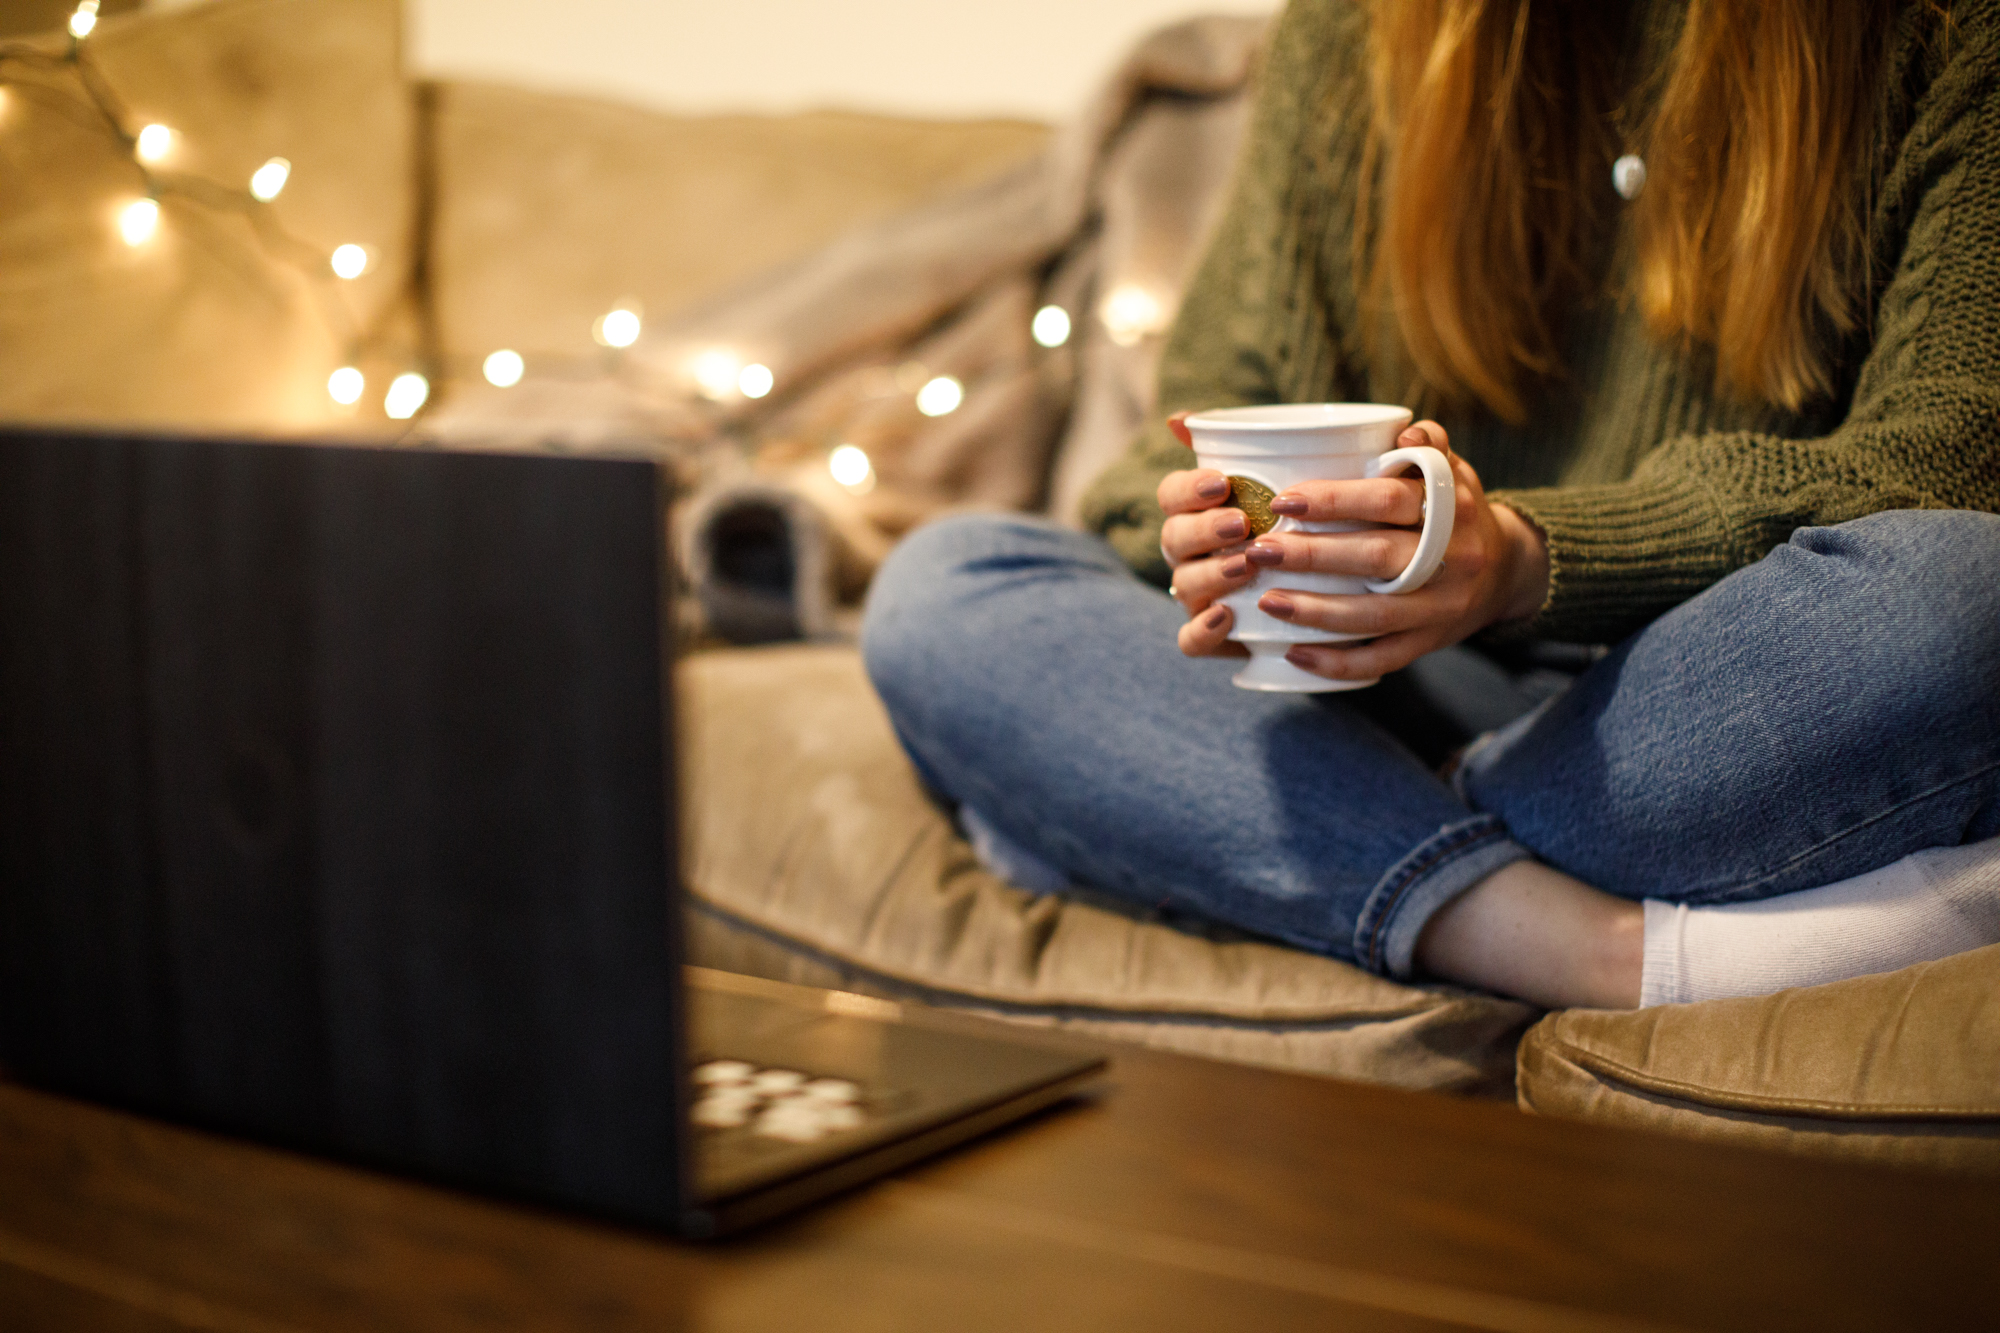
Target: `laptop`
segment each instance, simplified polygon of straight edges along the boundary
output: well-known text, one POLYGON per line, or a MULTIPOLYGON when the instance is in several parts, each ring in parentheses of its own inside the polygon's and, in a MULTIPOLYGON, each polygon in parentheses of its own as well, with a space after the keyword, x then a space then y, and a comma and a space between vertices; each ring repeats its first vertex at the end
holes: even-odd
POLYGON ((986 1026, 872 999, 683 968, 676 845, 666 481, 649 461, 19 430, 0 431, 0 1072, 25 1084, 435 1180, 703 1236, 746 1226, 1068 1097, 1104 1062, 986 1026))

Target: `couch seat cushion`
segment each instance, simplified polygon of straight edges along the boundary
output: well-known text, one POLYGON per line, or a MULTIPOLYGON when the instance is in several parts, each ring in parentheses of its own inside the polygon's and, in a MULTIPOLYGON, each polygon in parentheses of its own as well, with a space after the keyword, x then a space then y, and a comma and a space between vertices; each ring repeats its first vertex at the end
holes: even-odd
POLYGON ((1528 1110, 1825 1155, 2000 1173, 2000 945, 1897 971, 1767 996, 1624 1012, 1573 1010, 1550 1015, 1531 1031, 1519 1050, 1519 1101, 1528 1110))
POLYGON ((1518 1003, 1450 988, 1401 986, 1335 961, 1269 943, 1183 929, 1100 903, 1024 893, 981 869, 948 815, 919 786, 851 647, 788 645, 697 654, 679 667, 686 883, 690 894, 690 959, 708 966, 928 1002, 1221 1058, 1406 1086, 1505 1096, 1511 1093, 1513 1047, 1536 1011, 1518 1003))

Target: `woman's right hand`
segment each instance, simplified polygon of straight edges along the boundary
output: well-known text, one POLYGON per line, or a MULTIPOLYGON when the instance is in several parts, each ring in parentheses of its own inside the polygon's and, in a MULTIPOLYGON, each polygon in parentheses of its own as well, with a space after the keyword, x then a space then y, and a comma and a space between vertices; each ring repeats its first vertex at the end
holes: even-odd
MULTIPOLYGON (((1217 599, 1248 584, 1256 573, 1244 554, 1250 538, 1247 520, 1241 510, 1227 506, 1231 488, 1227 477, 1217 470, 1197 468, 1169 473, 1160 483, 1156 497, 1166 517, 1162 530, 1161 549, 1173 574, 1171 591, 1190 616, 1178 632, 1178 646, 1188 656, 1244 655, 1247 650, 1227 640, 1234 619, 1228 607, 1217 604, 1217 599)), ((1183 444, 1193 445, 1184 421, 1187 411, 1170 416, 1168 426, 1183 444)))

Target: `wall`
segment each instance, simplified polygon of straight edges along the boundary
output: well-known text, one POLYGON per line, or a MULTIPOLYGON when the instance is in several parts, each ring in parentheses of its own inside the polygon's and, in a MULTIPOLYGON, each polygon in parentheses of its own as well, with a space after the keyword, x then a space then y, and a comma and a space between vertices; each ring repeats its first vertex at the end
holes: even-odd
MULTIPOLYGON (((0 0, 0 38, 55 32, 64 25, 77 6, 77 0, 0 0)), ((99 16, 108 16, 139 8, 139 0, 100 0, 99 16)))
POLYGON ((1137 37, 1160 23, 1198 12, 1260 13, 1276 8, 1273 0, 706 0, 410 0, 409 61, 418 72, 440 76, 502 80, 548 89, 614 97, 670 111, 778 111, 830 107, 925 116, 1012 116, 1056 121, 1072 113, 1115 60, 1137 37))

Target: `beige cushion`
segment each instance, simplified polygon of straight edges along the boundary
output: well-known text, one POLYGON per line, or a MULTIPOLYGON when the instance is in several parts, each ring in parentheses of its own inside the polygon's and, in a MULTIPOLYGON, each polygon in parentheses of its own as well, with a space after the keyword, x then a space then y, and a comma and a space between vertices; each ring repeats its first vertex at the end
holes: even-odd
POLYGON ((1575 1010, 1549 1015, 1531 1031, 1519 1050, 1519 1104, 1533 1111, 1822 1155, 2000 1173, 2000 945, 1899 971, 1752 999, 1732 999, 1627 1012, 1575 1010))
POLYGON ((684 866, 693 905, 689 920, 692 961, 726 969, 920 1000, 1216 1057, 1420 1088, 1509 1095, 1513 1046, 1536 1011, 1495 997, 1399 985, 1324 958, 1261 942, 1214 940, 1103 907, 1019 891, 981 869, 947 817, 922 791, 850 647, 788 646, 699 653, 677 673, 683 744, 684 866))
MULTIPOLYGON (((239 189, 270 156, 289 158, 293 176, 271 209, 286 230, 310 244, 311 277, 268 256, 238 211, 212 209, 168 194, 155 238, 133 249, 116 230, 119 208, 144 194, 132 156, 79 108, 75 71, 8 71, 33 83, 9 88, 0 115, 0 170, 8 190, 0 231, 0 418, 283 431, 322 428, 350 420, 326 394, 327 376, 348 354, 350 338, 398 298, 407 276, 411 220, 410 97, 398 71, 402 21, 397 0, 220 0, 200 7, 105 18, 87 46, 129 111, 132 130, 158 120, 181 134, 161 173, 193 173, 239 189), (375 250, 375 270, 352 283, 337 283, 320 259, 344 241, 375 250)), ((378 389, 408 352, 371 363, 378 389)), ((59 54, 68 39, 51 35, 40 47, 59 54)))
POLYGON ((596 359, 592 322, 624 297, 637 298, 653 324, 764 269, 806 253, 850 229, 1033 156, 1047 139, 1048 127, 1022 121, 929 121, 833 112, 778 116, 674 116, 588 99, 469 82, 444 84, 439 91, 436 301, 445 341, 465 374, 495 347, 512 347, 536 361, 537 354, 596 359))

